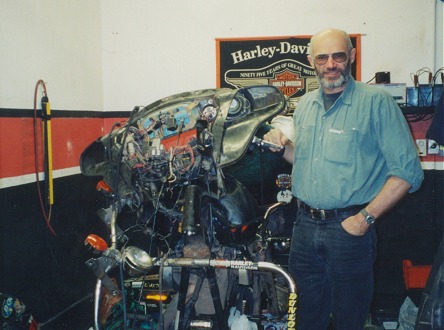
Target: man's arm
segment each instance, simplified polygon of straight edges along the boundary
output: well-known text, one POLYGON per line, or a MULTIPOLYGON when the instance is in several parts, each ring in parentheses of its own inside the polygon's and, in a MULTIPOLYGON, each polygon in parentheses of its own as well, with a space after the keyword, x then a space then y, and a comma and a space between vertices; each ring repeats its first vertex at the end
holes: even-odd
MULTIPOLYGON (((406 181, 398 177, 392 176, 387 181, 381 190, 373 200, 369 204, 366 208, 367 212, 377 218, 378 218, 391 209, 403 198, 407 195, 411 185, 406 181)), ((362 214, 359 213, 344 220, 342 223, 343 228, 349 233, 356 236, 360 236, 365 234, 369 227, 370 226, 366 223, 362 214)))
POLYGON ((294 158, 294 145, 289 141, 284 145, 285 149, 283 156, 282 156, 288 163, 293 164, 294 158))

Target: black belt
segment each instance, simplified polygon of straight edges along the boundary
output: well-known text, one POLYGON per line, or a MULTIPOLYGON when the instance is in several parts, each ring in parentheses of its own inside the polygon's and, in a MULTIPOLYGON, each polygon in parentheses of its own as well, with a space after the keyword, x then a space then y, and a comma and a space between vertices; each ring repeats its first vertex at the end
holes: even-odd
POLYGON ((302 211, 313 219, 318 220, 340 219, 344 219, 349 217, 360 212, 364 208, 368 205, 366 204, 360 205, 356 205, 344 208, 331 209, 327 210, 323 209, 313 208, 310 206, 299 200, 298 201, 298 206, 302 211))

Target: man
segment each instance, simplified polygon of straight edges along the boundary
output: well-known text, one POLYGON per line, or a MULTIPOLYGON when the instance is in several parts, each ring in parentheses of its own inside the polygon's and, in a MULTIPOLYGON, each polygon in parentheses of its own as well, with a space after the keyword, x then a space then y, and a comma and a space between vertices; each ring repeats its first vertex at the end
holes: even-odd
POLYGON ((373 265, 375 257, 376 234, 373 222, 390 209, 408 193, 418 190, 423 179, 423 173, 407 123, 399 107, 390 95, 380 89, 357 82, 351 77, 351 65, 355 60, 356 53, 347 34, 341 30, 329 29, 315 34, 311 40, 308 60, 315 69, 321 88, 305 95, 301 98, 293 116, 292 141, 277 126, 264 136, 265 140, 285 146, 284 159, 292 164, 292 192, 298 203, 298 213, 295 217, 288 268, 296 283, 298 291, 298 330, 323 330, 327 328, 332 314, 336 330, 362 330, 370 307, 373 291, 373 265))

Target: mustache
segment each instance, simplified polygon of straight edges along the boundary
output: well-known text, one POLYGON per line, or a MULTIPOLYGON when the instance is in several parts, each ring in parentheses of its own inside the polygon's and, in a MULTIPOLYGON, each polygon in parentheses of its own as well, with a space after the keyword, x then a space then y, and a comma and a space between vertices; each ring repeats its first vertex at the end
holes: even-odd
POLYGON ((324 69, 324 73, 329 73, 344 72, 339 68, 335 67, 333 68, 329 68, 325 70, 324 69))

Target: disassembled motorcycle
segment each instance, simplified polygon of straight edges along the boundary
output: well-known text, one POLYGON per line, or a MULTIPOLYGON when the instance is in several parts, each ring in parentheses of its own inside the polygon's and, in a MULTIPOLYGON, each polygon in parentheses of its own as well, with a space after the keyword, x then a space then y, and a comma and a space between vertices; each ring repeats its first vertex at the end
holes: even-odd
POLYGON ((296 285, 285 269, 270 261, 269 248, 271 240, 267 224, 271 215, 285 203, 281 201, 262 210, 250 191, 236 177, 223 173, 225 168, 240 161, 250 148, 281 147, 265 142, 256 136, 259 126, 286 110, 286 100, 282 93, 274 86, 252 86, 239 89, 209 89, 178 94, 160 100, 145 107, 135 107, 125 125, 115 125, 110 133, 98 139, 85 149, 81 157, 81 170, 84 175, 101 177, 98 188, 110 197, 109 207, 99 211, 99 215, 110 228, 110 244, 95 234, 89 235, 85 242, 101 253, 99 257, 90 259, 85 263, 97 277, 95 296, 95 329, 254 329, 270 322, 280 322, 289 329, 296 329, 296 285), (125 209, 133 210, 136 220, 127 228, 121 228, 117 223, 125 209), (130 237, 130 232, 139 232, 145 239, 138 243, 130 237))

